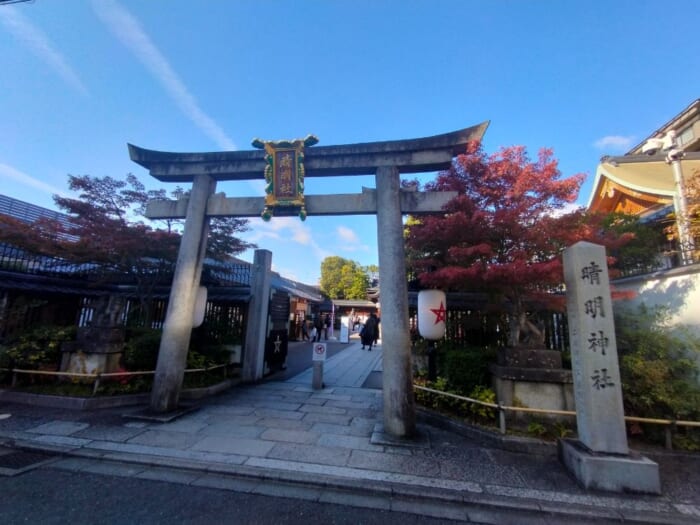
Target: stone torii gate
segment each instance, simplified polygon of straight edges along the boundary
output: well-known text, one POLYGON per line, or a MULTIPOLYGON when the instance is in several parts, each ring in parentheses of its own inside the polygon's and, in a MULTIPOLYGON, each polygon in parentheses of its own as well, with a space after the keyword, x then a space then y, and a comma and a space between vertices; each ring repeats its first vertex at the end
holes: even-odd
MULTIPOLYGON (((347 175, 376 175, 376 190, 364 190, 359 194, 305 196, 305 215, 344 215, 377 214, 379 276, 381 284, 383 355, 383 410, 385 431, 397 437, 409 437, 415 433, 415 411, 413 395, 408 306, 402 215, 438 212, 454 196, 455 192, 422 192, 401 190, 399 174, 439 171, 449 168, 454 157, 463 153, 468 142, 481 139, 489 123, 485 122, 459 131, 424 138, 343 145, 311 147, 304 150, 305 177, 321 177, 347 175)), ((186 218, 160 346, 150 405, 152 411, 162 413, 175 410, 178 405, 206 245, 210 217, 245 217, 260 216, 267 202, 264 197, 227 198, 224 194, 215 194, 217 181, 264 179, 267 162, 265 152, 258 150, 199 153, 173 153, 149 150, 128 144, 130 159, 148 169, 151 175, 162 182, 193 183, 189 198, 176 201, 151 201, 147 214, 149 218, 186 218)), ((244 380, 255 381, 261 377, 263 345, 247 345, 242 367, 244 380)), ((267 296, 251 298, 251 315, 266 316, 267 296)), ((297 210, 280 208, 275 215, 294 215, 297 210)))

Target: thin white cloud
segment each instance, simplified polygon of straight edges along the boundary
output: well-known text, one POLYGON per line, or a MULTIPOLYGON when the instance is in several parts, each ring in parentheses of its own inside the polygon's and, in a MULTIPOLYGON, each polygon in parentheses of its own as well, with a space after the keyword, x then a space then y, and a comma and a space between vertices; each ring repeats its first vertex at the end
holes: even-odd
POLYGON ((635 140, 635 136, 628 136, 608 135, 610 136, 605 136, 595 141, 594 146, 598 149, 603 150, 622 151, 629 150, 633 145, 635 140))
POLYGON ((37 56, 59 75, 68 85, 83 95, 88 95, 88 91, 76 72, 69 64, 62 54, 56 49, 45 33, 35 26, 16 8, 9 6, 4 6, 0 11, 0 20, 14 37, 22 42, 37 56))
POLYGON ((115 0, 93 0, 92 4, 95 12, 102 21, 123 44, 137 57, 160 83, 182 112, 188 118, 206 135, 210 138, 221 148, 225 150, 235 150, 236 146, 217 123, 200 108, 197 101, 163 55, 151 40, 135 17, 115 0))
POLYGON ((273 231, 268 231, 261 228, 257 228, 251 233, 246 234, 246 240, 255 244, 259 244, 265 239, 269 239, 280 240, 282 236, 278 233, 273 231))
POLYGON ((348 243, 357 244, 360 242, 359 236, 355 232, 355 231, 347 227, 343 226, 339 226, 337 229, 337 234, 341 241, 348 243))
POLYGON ((361 239, 353 229, 341 225, 336 228, 336 232, 340 245, 340 250, 347 252, 368 251, 369 247, 362 243, 361 239))
MULTIPOLYGON (((250 230, 242 235, 246 241, 255 243, 261 248, 270 250, 275 254, 293 253, 298 254, 300 248, 303 254, 303 260, 289 259, 296 256, 282 256, 282 265, 273 257, 273 269, 285 277, 315 285, 318 278, 311 278, 301 277, 300 272, 309 272, 311 268, 320 268, 322 260, 334 254, 324 248, 315 241, 309 226, 296 217, 274 217, 269 221, 264 221, 259 218, 250 218, 250 230), (283 266, 297 263, 303 267, 293 267, 283 266), (291 242, 298 245, 295 249, 290 249, 291 242)), ((250 250, 248 254, 252 260, 254 251, 250 250)))
POLYGON ((261 245, 267 239, 273 240, 277 242, 285 243, 292 242, 303 246, 308 247, 310 254, 321 260, 333 254, 320 246, 314 239, 312 231, 310 227, 296 217, 273 217, 271 220, 266 222, 259 218, 254 218, 250 219, 250 230, 245 236, 246 240, 261 245))
POLYGON ((308 246, 313 244, 313 238, 310 228, 303 223, 298 218, 292 217, 274 217, 269 221, 264 221, 259 218, 254 218, 250 219, 251 233, 249 236, 252 242, 257 242, 265 238, 269 238, 279 240, 291 240, 299 244, 308 246))
POLYGON ((20 183, 51 194, 58 194, 63 196, 67 196, 66 192, 51 185, 45 183, 11 166, 0 162, 0 176, 3 178, 8 178, 20 183))

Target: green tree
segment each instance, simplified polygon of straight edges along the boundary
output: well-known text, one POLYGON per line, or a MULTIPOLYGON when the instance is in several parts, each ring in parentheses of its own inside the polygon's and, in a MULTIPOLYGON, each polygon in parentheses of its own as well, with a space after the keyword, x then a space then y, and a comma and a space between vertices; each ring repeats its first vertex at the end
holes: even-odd
POLYGON ((642 223, 638 216, 621 213, 613 213, 603 218, 602 225, 605 232, 627 240, 625 244, 609 250, 608 255, 614 258, 614 267, 624 272, 630 272, 648 269, 657 266, 659 257, 663 252, 665 247, 668 243, 662 228, 658 224, 642 223))
POLYGON ((323 260, 321 266, 321 291, 332 299, 365 299, 367 289, 369 285, 369 278, 366 270, 361 267, 357 262, 337 256, 330 256, 323 260))
POLYGON ((379 269, 378 265, 371 264, 363 268, 368 277, 370 286, 377 286, 379 278, 379 269))
POLYGON ((618 308, 615 312, 615 324, 625 411, 627 415, 677 419, 697 419, 700 415, 700 388, 699 383, 700 337, 681 326, 671 327, 668 310, 662 307, 647 308, 643 305, 635 309, 618 308))

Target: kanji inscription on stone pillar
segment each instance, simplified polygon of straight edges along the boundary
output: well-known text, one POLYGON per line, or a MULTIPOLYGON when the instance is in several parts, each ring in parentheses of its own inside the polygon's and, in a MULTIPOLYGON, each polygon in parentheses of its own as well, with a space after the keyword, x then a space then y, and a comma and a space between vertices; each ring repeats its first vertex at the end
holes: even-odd
POLYGON ((563 256, 567 301, 567 308, 579 441, 592 451, 615 454, 625 454, 629 452, 625 428, 620 375, 610 288, 605 251, 604 247, 586 242, 580 242, 564 250, 563 256))

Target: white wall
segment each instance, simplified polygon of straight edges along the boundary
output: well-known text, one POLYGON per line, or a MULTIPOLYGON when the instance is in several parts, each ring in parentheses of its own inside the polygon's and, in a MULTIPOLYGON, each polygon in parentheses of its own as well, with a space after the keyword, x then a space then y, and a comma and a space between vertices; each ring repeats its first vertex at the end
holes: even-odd
POLYGON ((700 263, 683 268, 676 268, 643 276, 616 280, 611 283, 615 290, 624 291, 631 291, 635 293, 635 298, 619 301, 623 304, 634 307, 642 303, 650 307, 658 305, 667 307, 673 324, 684 324, 700 337, 700 263))

